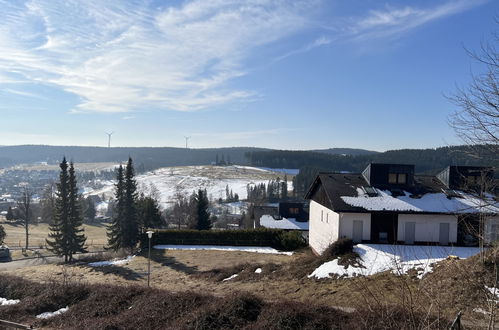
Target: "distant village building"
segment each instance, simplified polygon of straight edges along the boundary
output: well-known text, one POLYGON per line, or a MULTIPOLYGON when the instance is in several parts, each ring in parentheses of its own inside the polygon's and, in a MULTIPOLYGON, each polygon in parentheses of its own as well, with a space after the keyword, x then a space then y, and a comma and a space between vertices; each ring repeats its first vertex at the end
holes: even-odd
POLYGON ((499 203, 493 194, 496 182, 491 168, 463 166, 449 166, 436 176, 415 175, 414 165, 392 164, 368 164, 363 173, 355 174, 333 173, 319 173, 306 195, 306 199, 310 199, 310 222, 309 243, 315 252, 320 254, 333 242, 343 237, 352 238, 355 243, 361 242, 398 244, 434 244, 447 245, 451 244, 470 245, 477 244, 477 236, 481 235, 488 244, 498 239, 499 225, 499 203), (486 216, 482 227, 479 222, 479 214, 486 216))
POLYGON ((308 203, 290 202, 282 202, 275 206, 260 206, 256 208, 258 215, 258 226, 265 228, 289 230, 294 230, 302 232, 303 237, 308 240, 309 222, 308 207, 308 203))

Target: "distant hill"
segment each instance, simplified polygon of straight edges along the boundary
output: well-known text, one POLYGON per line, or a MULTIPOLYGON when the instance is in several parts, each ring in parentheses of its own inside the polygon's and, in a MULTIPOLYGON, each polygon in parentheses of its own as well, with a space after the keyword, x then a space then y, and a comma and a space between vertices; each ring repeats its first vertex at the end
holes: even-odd
POLYGON ((110 148, 102 147, 64 146, 30 145, 23 145, 19 146, 0 146, 0 168, 21 164, 41 162, 45 162, 49 164, 55 164, 61 161, 63 156, 75 162, 125 162, 130 156, 134 159, 136 166, 139 170, 148 170, 168 166, 201 165, 210 164, 216 160, 217 155, 221 159, 239 164, 247 164, 248 162, 244 155, 249 152, 264 151, 269 149, 244 147, 194 149, 163 147, 158 148, 152 147, 114 147, 110 148))
POLYGON ((489 149, 484 148, 478 158, 475 152, 478 148, 472 149, 467 146, 453 146, 451 147, 443 147, 432 149, 410 149, 392 150, 378 153, 355 155, 332 154, 328 153, 307 151, 291 151, 277 150, 255 151, 249 152, 247 156, 252 166, 268 167, 275 168, 294 168, 313 167, 329 171, 340 171, 359 172, 363 170, 367 164, 372 162, 379 163, 395 163, 414 164, 416 168, 416 172, 422 174, 433 174, 447 166, 452 165, 475 165, 499 167, 499 159, 496 154, 490 154, 489 149))
POLYGON ((328 149, 321 149, 311 150, 309 151, 316 152, 329 154, 340 155, 350 155, 354 156, 359 155, 367 155, 376 154, 380 152, 370 150, 351 148, 330 148, 328 149))

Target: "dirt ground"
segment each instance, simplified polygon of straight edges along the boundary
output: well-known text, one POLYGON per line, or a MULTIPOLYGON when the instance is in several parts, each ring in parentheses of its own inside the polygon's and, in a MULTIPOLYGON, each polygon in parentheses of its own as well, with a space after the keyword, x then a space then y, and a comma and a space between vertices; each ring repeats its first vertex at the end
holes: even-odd
MULTIPOLYGON (((307 277, 316 265, 317 259, 306 249, 291 256, 283 255, 225 251, 176 251, 153 250, 151 257, 151 286, 173 292, 193 291, 197 293, 224 297, 236 292, 250 292, 270 302, 281 300, 290 300, 331 307, 341 307, 346 311, 366 305, 386 304, 425 309, 433 305, 450 320, 464 307, 467 311, 462 319, 480 323, 483 316, 472 311, 477 301, 467 302, 461 296, 451 304, 449 298, 445 297, 440 301, 435 300, 435 293, 443 279, 428 278, 430 282, 418 280, 415 276, 396 276, 390 273, 383 273, 372 276, 347 279, 334 279, 316 280, 307 277), (235 274, 239 274, 236 278, 224 280, 235 274), (261 273, 254 272, 258 267, 262 269, 261 273), (456 302, 462 305, 456 307, 456 302)), ((81 283, 102 283, 116 285, 147 285, 148 258, 146 250, 142 255, 138 255, 126 264, 95 267, 83 262, 70 265, 42 265, 26 267, 10 271, 6 270, 1 274, 9 274, 40 282, 59 281, 81 283)), ((440 274, 448 278, 445 271, 440 274)))
MULTIPOLYGON (((241 252, 211 251, 154 251, 151 263, 151 286, 175 292, 182 291, 193 291, 223 296, 239 291, 250 292, 270 301, 277 300, 283 298, 294 300, 324 304, 334 306, 350 306, 359 295, 352 288, 359 281, 318 281, 301 276, 286 273, 286 268, 297 262, 309 252, 301 252, 292 256, 241 252), (247 275, 232 280, 222 281, 234 273, 244 273, 247 275), (262 273, 255 273, 256 268, 262 268, 262 273)), ((69 280, 78 282, 101 283, 120 285, 147 285, 147 258, 143 256, 136 256, 127 265, 113 266, 92 267, 87 264, 73 265, 43 265, 23 268, 10 272, 14 275, 37 281, 69 280)))

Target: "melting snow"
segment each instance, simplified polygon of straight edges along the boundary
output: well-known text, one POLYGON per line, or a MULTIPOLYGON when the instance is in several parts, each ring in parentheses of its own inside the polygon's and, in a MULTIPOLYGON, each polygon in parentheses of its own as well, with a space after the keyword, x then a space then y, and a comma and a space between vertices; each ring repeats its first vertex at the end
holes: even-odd
POLYGON ((229 251, 233 251, 252 252, 256 253, 277 254, 292 255, 294 252, 282 252, 270 247, 245 246, 229 246, 207 245, 156 245, 152 248, 163 250, 206 250, 229 251))
POLYGON ((17 304, 21 301, 19 300, 10 300, 5 298, 1 298, 0 296, 0 306, 8 305, 12 305, 17 304))
POLYGON ((62 308, 54 312, 48 312, 42 313, 36 316, 36 318, 43 319, 45 319, 53 317, 61 314, 67 311, 68 311, 69 308, 67 307, 63 308, 62 308))
POLYGON ((405 274, 410 270, 415 268, 418 272, 418 278, 422 278, 426 274, 433 270, 432 264, 446 258, 450 255, 454 255, 460 258, 466 258, 479 253, 479 248, 459 247, 426 246, 386 245, 380 244, 359 244, 354 247, 354 251, 358 253, 361 259, 362 267, 347 266, 338 265, 338 258, 323 264, 316 269, 307 277, 324 278, 329 278, 331 274, 335 274, 341 277, 367 276, 386 271, 391 271, 396 274, 405 274))
POLYGON ((128 256, 127 258, 123 259, 115 259, 108 261, 107 261, 94 262, 87 264, 94 267, 104 266, 115 265, 122 265, 127 264, 136 256, 128 256))
POLYGON ((229 277, 222 280, 223 281, 228 281, 233 279, 239 276, 237 275, 239 274, 234 274, 229 277))

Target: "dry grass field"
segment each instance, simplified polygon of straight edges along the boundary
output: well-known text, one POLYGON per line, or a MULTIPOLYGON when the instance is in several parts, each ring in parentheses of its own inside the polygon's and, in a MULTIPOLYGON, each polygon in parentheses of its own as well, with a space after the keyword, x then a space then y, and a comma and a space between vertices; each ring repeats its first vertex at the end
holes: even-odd
MULTIPOLYGON (((487 271, 474 265, 475 260, 444 261, 437 267, 435 272, 422 280, 417 279, 416 275, 399 276, 389 273, 382 273, 372 276, 347 279, 333 279, 317 280, 306 277, 317 265, 317 259, 306 249, 291 256, 223 251, 172 251, 154 250, 151 259, 151 287, 181 294, 191 292, 218 297, 227 297, 236 294, 251 294, 267 302, 294 301, 307 304, 335 308, 340 307, 344 312, 366 308, 388 308, 392 306, 413 312, 432 312, 449 319, 453 318, 459 310, 465 311, 464 318, 465 322, 481 322, 483 315, 473 312, 478 302, 483 300, 479 288, 484 286, 476 279, 483 278, 487 271), (223 280, 235 274, 240 275, 230 280, 223 280), (255 273, 256 268, 262 268, 261 273, 255 273), (456 283, 467 283, 464 287, 456 283), (471 274, 469 268, 474 270, 471 274)), ((95 267, 83 262, 67 265, 56 265, 52 264, 26 267, 10 271, 6 270, 2 274, 19 276, 29 280, 44 283, 71 283, 115 285, 127 287, 139 286, 146 287, 148 259, 146 251, 141 255, 137 255, 126 264, 95 267)), ((114 256, 104 255, 104 259, 109 260, 114 256)))
MULTIPOLYGON (((11 247, 25 247, 25 227, 20 223, 13 224, 8 222, 1 223, 7 234, 5 241, 6 244, 11 247)), ((91 246, 100 246, 105 245, 107 241, 106 232, 106 225, 90 225, 86 224, 83 226, 87 237, 87 244, 91 246)), ((49 232, 49 225, 44 223, 29 225, 29 247, 41 247, 45 246, 45 240, 48 236, 49 232)))

